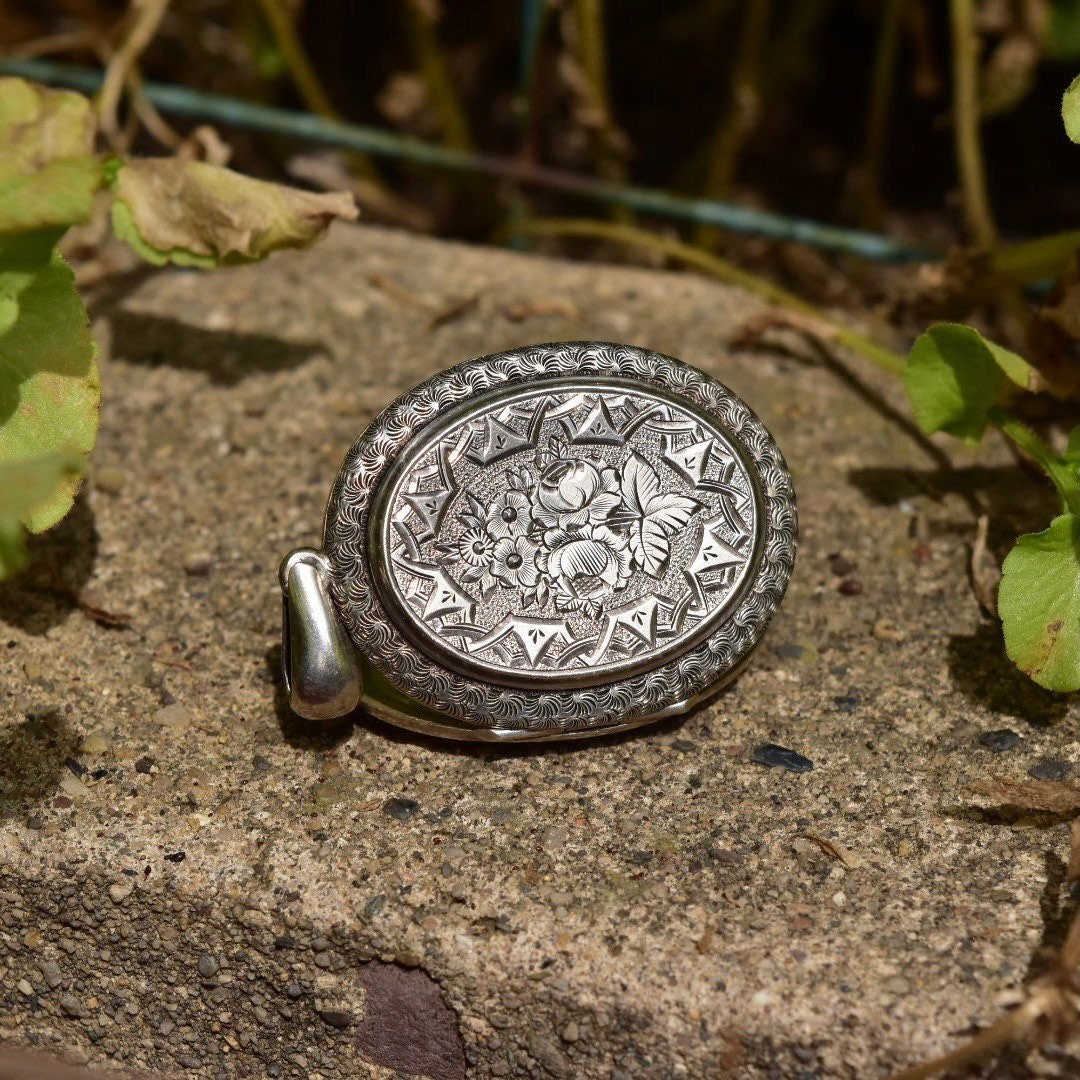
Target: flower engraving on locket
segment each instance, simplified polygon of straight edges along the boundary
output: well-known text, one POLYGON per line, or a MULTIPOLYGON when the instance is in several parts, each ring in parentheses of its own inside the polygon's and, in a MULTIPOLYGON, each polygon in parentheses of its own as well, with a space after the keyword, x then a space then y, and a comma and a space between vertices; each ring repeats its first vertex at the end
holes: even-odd
POLYGON ((704 416, 657 390, 593 378, 501 394, 419 439, 397 471, 383 500, 380 574, 413 639, 461 672, 512 685, 577 685, 607 681, 651 666, 683 651, 707 634, 737 597, 754 561, 760 511, 750 470, 730 439, 704 416))

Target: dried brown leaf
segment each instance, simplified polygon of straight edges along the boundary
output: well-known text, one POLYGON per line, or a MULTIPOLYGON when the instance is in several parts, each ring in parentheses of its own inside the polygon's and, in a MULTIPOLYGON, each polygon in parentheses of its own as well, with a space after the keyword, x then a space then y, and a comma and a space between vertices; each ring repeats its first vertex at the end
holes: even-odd
POLYGON ((998 776, 971 783, 970 788, 972 792, 992 799, 1002 805, 1013 806, 1023 809, 1062 814, 1074 813, 1080 809, 1080 783, 1069 781, 1036 780, 1014 781, 998 776))
POLYGON ((278 248, 305 246, 322 234, 334 218, 353 220, 358 215, 352 196, 346 192, 314 193, 257 180, 205 162, 165 158, 152 158, 130 161, 120 169, 116 183, 117 198, 113 208, 113 223, 118 235, 149 261, 159 265, 168 262, 202 267, 258 260, 278 248))

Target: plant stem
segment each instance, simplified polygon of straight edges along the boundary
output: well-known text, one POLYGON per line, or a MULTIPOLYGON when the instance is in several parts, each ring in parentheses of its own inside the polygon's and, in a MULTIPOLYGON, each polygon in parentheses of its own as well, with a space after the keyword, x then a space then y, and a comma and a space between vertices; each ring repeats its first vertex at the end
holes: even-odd
POLYGON ((318 76, 297 33, 292 16, 280 0, 258 0, 259 6, 277 44, 290 75, 306 106, 313 112, 321 116, 339 118, 340 114, 333 105, 318 76))
MULTIPOLYGON (((257 0, 260 8, 280 51, 291 78, 307 108, 317 115, 338 121, 341 117, 323 86, 297 33, 293 19, 281 0, 257 0)), ((354 152, 351 156, 351 163, 357 172, 370 182, 377 182, 377 171, 370 159, 361 153, 354 152)))
POLYGON ((864 224, 875 225, 880 221, 882 213, 882 199, 881 190, 883 167, 887 146, 888 121, 891 109, 897 57, 899 51, 900 29, 907 0, 886 0, 879 31, 871 84, 862 170, 862 216, 864 224))
POLYGON ((473 143, 465 113, 454 86, 436 30, 435 24, 425 5, 416 0, 403 0, 402 8, 407 27, 414 58, 439 118, 443 144, 462 151, 472 151, 473 143))
POLYGON ((98 96, 97 107, 98 123, 101 131, 116 149, 120 149, 121 135, 118 114, 120 99, 130 71, 134 68, 143 52, 153 39, 169 5, 169 0, 135 0, 131 8, 134 19, 120 46, 107 66, 98 96))
POLYGON ((575 236, 592 238, 650 250, 699 269, 721 281, 746 289, 770 303, 793 311, 820 327, 822 336, 848 348, 891 374, 901 374, 905 366, 904 358, 837 321, 817 307, 778 285, 740 268, 717 256, 685 243, 657 235, 641 228, 609 222, 577 219, 534 219, 519 226, 520 231, 541 235, 575 236))
POLYGON ((1016 1009, 1004 1016, 990 1027, 948 1054, 895 1074, 890 1080, 925 1080, 972 1063, 1024 1036, 1046 1011, 1044 1000, 1032 997, 1016 1009))
MULTIPOLYGON (((726 197, 736 174, 739 157, 748 136, 757 123, 761 109, 760 72, 762 51, 771 19, 771 0, 747 0, 741 26, 733 78, 725 114, 715 135, 709 160, 704 193, 707 198, 726 197)), ((716 241, 716 230, 700 225, 695 234, 695 242, 702 246, 711 247, 716 241)))
MULTIPOLYGON (((607 183, 597 179, 522 161, 462 152, 374 127, 332 120, 297 111, 282 109, 170 84, 147 82, 144 86, 147 98, 164 113, 197 117, 205 121, 303 139, 456 172, 490 175, 516 183, 562 191, 601 203, 618 203, 639 211, 685 221, 708 224, 738 232, 845 253, 872 260, 896 263, 932 261, 937 254, 909 246, 884 235, 712 200, 687 198, 657 189, 607 183)), ((101 85, 100 70, 45 60, 0 58, 0 72, 92 93, 101 85)))
POLYGON ((1002 247, 992 254, 990 262, 994 271, 1014 284, 1022 285, 1058 276, 1067 263, 1080 249, 1080 231, 1069 231, 1002 247))
POLYGON ((814 55, 816 44, 815 39, 834 0, 801 0, 797 5, 793 5, 784 25, 769 42, 769 59, 761 73, 761 93, 764 100, 775 100, 793 83, 804 75, 807 58, 814 55))
MULTIPOLYGON (((603 14, 603 0, 575 0, 576 38, 578 57, 589 84, 595 107, 602 118, 596 140, 597 171, 608 182, 621 182, 626 179, 616 146, 616 132, 612 115, 608 84, 603 14)), ((611 211, 616 221, 629 222, 632 216, 628 208, 613 204, 611 211)))
POLYGON ((974 27, 973 0, 950 0, 953 71, 953 111, 955 150, 966 219, 975 241, 989 251, 997 246, 997 233, 990 207, 980 140, 980 121, 977 82, 978 39, 974 27))
POLYGON ((999 410, 992 410, 990 418, 993 425, 1020 450, 1037 463, 1046 473, 1057 489, 1065 512, 1080 514, 1080 481, 1074 473, 1045 442, 1020 420, 999 410))

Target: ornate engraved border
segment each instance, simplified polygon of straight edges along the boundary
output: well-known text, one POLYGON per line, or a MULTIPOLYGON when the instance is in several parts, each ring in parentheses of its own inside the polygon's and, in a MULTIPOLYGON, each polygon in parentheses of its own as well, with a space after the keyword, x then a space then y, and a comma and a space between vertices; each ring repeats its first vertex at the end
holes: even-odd
POLYGON ((630 346, 590 341, 535 345, 472 360, 433 376, 400 397, 378 416, 347 454, 327 506, 323 543, 332 569, 332 593, 337 609, 356 646, 383 675, 404 694, 474 727, 537 731, 581 731, 631 725, 703 692, 735 671, 760 640, 784 594, 793 569, 797 530, 794 490, 782 455, 765 427, 745 403, 717 381, 674 358, 630 346), (651 384, 685 399, 691 406, 706 413, 745 450, 748 466, 756 468, 764 528, 758 566, 746 583, 743 594, 722 625, 697 645, 652 671, 597 686, 561 691, 505 688, 469 679, 443 668, 412 645, 386 616, 367 557, 368 514, 383 473, 424 427, 453 406, 498 387, 580 375, 619 376, 651 384))

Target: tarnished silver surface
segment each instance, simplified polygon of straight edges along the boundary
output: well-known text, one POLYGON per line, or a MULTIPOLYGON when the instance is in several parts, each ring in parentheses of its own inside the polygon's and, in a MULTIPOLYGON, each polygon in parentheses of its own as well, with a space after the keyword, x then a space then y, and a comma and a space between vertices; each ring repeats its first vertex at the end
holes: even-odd
POLYGON ((534 346, 469 362, 439 374, 405 394, 380 415, 348 454, 328 504, 324 539, 332 607, 363 659, 365 704, 393 722, 438 734, 476 738, 557 737, 625 728, 684 709, 735 674, 759 640, 787 585, 794 558, 796 523, 791 479, 768 432, 746 405, 713 379, 671 358, 631 347, 596 342, 534 346))

